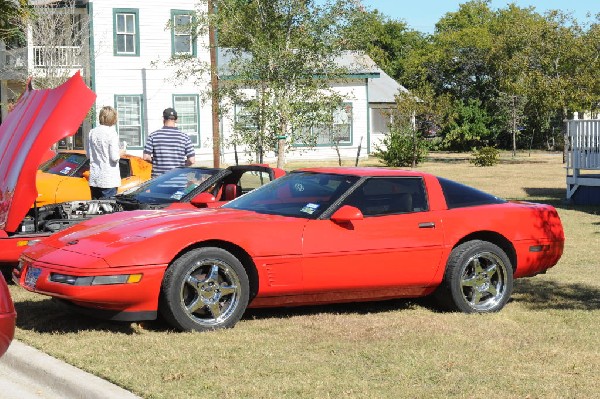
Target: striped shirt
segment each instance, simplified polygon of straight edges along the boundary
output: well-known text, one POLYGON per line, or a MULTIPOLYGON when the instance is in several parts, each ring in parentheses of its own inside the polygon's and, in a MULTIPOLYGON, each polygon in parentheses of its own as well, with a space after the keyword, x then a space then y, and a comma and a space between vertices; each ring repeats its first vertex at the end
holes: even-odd
POLYGON ((162 128, 150 134, 146 142, 144 149, 144 153, 152 155, 152 176, 153 178, 177 167, 185 166, 185 162, 187 158, 195 156, 195 152, 190 137, 175 127, 162 126, 162 128))

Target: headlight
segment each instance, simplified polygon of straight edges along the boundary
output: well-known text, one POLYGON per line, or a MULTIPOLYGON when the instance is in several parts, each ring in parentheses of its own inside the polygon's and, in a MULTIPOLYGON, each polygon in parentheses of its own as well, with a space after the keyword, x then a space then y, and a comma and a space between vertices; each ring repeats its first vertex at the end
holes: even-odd
POLYGON ((138 283, 142 278, 142 274, 133 274, 102 276, 84 276, 86 277, 67 275, 56 273, 51 273, 49 281, 53 282, 77 286, 107 285, 122 284, 127 284, 138 283))

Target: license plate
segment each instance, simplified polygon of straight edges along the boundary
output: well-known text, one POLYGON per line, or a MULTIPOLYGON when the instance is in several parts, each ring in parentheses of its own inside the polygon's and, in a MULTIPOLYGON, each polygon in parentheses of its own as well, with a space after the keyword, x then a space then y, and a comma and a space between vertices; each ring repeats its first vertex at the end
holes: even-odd
POLYGON ((26 286, 31 288, 35 288, 37 281, 41 274, 42 269, 36 267, 30 266, 29 266, 26 273, 25 280, 25 284, 26 286))

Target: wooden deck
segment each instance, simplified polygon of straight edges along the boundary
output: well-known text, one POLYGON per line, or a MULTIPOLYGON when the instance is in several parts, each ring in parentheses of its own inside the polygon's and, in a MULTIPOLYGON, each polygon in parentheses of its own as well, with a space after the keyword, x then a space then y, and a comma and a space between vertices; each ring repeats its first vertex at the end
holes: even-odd
POLYGON ((578 120, 565 120, 568 142, 568 150, 566 162, 567 178, 566 176, 567 190, 567 199, 571 199, 580 187, 600 187, 600 119, 586 120, 578 120))

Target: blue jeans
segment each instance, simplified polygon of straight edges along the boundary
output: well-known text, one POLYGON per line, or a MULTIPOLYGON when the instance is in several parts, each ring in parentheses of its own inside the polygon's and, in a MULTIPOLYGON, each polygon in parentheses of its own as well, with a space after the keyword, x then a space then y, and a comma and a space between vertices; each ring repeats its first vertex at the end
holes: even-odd
POLYGON ((90 186, 91 194, 91 198, 94 199, 107 199, 114 198, 114 197, 117 193, 117 188, 103 188, 90 186))

